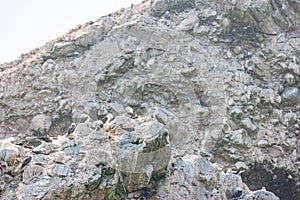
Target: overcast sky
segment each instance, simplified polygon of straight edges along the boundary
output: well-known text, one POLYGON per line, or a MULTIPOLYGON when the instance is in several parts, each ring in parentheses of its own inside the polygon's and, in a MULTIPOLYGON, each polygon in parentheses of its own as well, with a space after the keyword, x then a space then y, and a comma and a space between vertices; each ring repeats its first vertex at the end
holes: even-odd
POLYGON ((25 53, 45 44, 46 42, 56 38, 63 34, 67 33, 71 29, 75 27, 79 24, 83 24, 89 21, 93 21, 103 16, 118 10, 122 7, 128 7, 133 3, 137 4, 143 0, 1 0, 0 5, 0 63, 11 61, 18 58, 21 53, 25 53))

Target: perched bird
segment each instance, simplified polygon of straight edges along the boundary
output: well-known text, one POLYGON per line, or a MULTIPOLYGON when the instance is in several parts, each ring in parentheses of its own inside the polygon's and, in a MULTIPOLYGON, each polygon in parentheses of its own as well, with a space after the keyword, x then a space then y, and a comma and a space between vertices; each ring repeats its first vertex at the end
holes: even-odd
POLYGON ((139 116, 135 113, 135 112, 131 107, 127 106, 125 109, 127 112, 127 114, 130 118, 135 119, 139 116))
POLYGON ((164 125, 166 125, 166 124, 161 117, 158 116, 160 115, 155 115, 155 119, 160 123, 164 125))
POLYGON ((69 127, 67 131, 67 135, 69 135, 74 132, 75 128, 76 128, 76 124, 74 123, 72 123, 69 127))
POLYGON ((108 114, 104 117, 103 117, 101 121, 104 123, 102 124, 108 123, 113 119, 113 115, 110 113, 108 114))
POLYGON ((39 137, 39 139, 44 141, 47 142, 52 142, 52 140, 48 137, 39 137))
POLYGON ((30 156, 26 158, 22 164, 20 168, 21 169, 22 169, 31 162, 32 158, 31 156, 30 156))
POLYGON ((16 145, 21 146, 25 147, 24 148, 32 149, 36 148, 34 146, 30 146, 25 144, 22 142, 18 143, 16 143, 16 145))
POLYGON ((135 131, 135 128, 133 127, 124 127, 120 126, 121 128, 122 129, 126 131, 131 132, 135 131))
POLYGON ((203 151, 201 151, 199 152, 200 156, 202 156, 204 158, 211 158, 212 156, 212 155, 203 151))
POLYGON ((104 126, 102 121, 100 120, 94 122, 94 126, 96 131, 100 131, 103 127, 104 126))

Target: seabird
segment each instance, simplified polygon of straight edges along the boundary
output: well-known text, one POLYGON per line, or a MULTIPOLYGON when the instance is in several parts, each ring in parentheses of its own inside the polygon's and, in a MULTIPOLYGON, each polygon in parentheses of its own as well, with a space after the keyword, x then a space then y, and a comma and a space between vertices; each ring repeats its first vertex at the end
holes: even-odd
POLYGON ((20 168, 21 169, 22 169, 31 162, 32 158, 31 156, 30 156, 26 158, 22 164, 20 168))
POLYGON ((119 126, 122 127, 120 128, 129 132, 131 132, 135 131, 135 128, 131 127, 127 127, 129 128, 125 127, 119 126))
POLYGON ((31 149, 31 150, 35 148, 35 147, 27 145, 22 142, 18 143, 17 143, 14 145, 23 146, 25 148, 31 149))
POLYGON ((72 123, 68 129, 67 131, 67 135, 69 135, 74 132, 75 128, 76 128, 76 124, 74 123, 72 123))
POLYGON ((58 161, 54 160, 54 162, 57 164, 59 164, 66 165, 62 162, 58 161))
POLYGON ((135 113, 135 112, 131 107, 127 106, 125 109, 127 112, 127 114, 130 118, 135 119, 139 116, 135 113))
POLYGON ((158 116, 160 115, 155 115, 156 120, 160 123, 164 125, 166 125, 166 124, 161 117, 158 116))
POLYGON ((39 137, 39 139, 44 141, 47 142, 52 142, 52 140, 48 137, 39 137))
POLYGON ((103 129, 103 125, 104 126, 102 121, 100 120, 95 122, 95 127, 96 131, 100 131, 101 129, 102 127, 103 129))
POLYGON ((102 118, 101 122, 102 120, 103 124, 108 123, 113 119, 113 115, 110 113, 103 118, 102 118))
POLYGON ((202 156, 204 158, 208 158, 212 157, 210 154, 203 151, 201 151, 199 152, 200 156, 202 156))

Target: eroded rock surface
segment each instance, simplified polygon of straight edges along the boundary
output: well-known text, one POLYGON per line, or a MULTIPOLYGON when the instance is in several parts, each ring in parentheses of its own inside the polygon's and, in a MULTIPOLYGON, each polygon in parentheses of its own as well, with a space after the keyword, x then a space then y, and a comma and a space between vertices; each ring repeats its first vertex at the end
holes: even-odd
POLYGON ((34 148, 27 146, 13 138, 2 140, 0 154, 1 160, 1 196, 5 198, 14 199, 54 199, 85 199, 90 198, 107 199, 114 198, 112 199, 124 198, 126 193, 146 188, 152 179, 155 177, 165 176, 170 158, 170 150, 169 135, 163 124, 159 123, 154 117, 145 117, 136 119, 132 119, 124 115, 110 122, 108 121, 103 125, 99 127, 102 122, 88 120, 79 124, 72 133, 42 141, 42 144, 34 148))
MULTIPOLYGON (((135 199, 146 198, 151 194, 151 190, 157 190, 158 182, 167 176, 167 170, 171 156, 170 152, 169 134, 164 125, 154 117, 140 117, 133 119, 124 115, 116 117, 113 121, 107 121, 104 125, 99 121, 88 120, 79 124, 71 134, 50 138, 35 148, 29 147, 13 138, 2 140, 0 153, 1 157, 1 195, 2 199, 112 199, 135 199), (144 189, 149 190, 149 194, 141 193, 144 189)), ((241 197, 247 199, 260 192, 263 199, 278 199, 274 194, 266 191, 251 192, 238 175, 226 174, 212 166, 206 159, 199 156, 187 156, 174 159, 169 169, 170 174, 164 187, 169 187, 168 191, 158 190, 158 197, 162 198, 166 197, 174 199, 192 199, 196 198, 205 199, 219 199, 241 197)))
MULTIPOLYGON (((101 148, 92 150, 91 155, 96 154, 96 162, 112 163, 107 152, 113 152, 115 162, 103 172, 101 167, 94 167, 97 163, 82 164, 97 174, 103 174, 116 185, 106 193, 94 193, 87 189, 89 195, 107 195, 111 198, 124 194, 111 192, 120 189, 117 183, 122 182, 129 193, 127 198, 155 197, 166 198, 174 191, 172 199, 189 198, 231 198, 234 193, 245 194, 244 199, 266 194, 262 187, 273 192, 282 199, 296 199, 300 194, 300 134, 300 65, 299 2, 291 0, 274 1, 252 0, 227 1, 173 0, 149 0, 130 8, 124 9, 95 21, 77 27, 69 33, 27 54, 22 55, 19 60, 0 65, 0 134, 3 139, 12 136, 49 158, 64 148, 66 152, 55 157, 71 161, 65 168, 59 159, 47 173, 40 172, 41 164, 31 168, 38 171, 32 180, 47 175, 60 184, 71 175, 75 187, 81 187, 89 177, 78 165, 79 160, 75 160, 74 154, 84 159, 85 154, 79 150, 84 142, 101 142, 101 148), (201 185, 202 175, 191 177, 193 172, 181 171, 173 168, 181 163, 187 168, 201 172, 198 162, 204 164, 203 157, 227 173, 240 174, 250 190, 240 182, 230 189, 219 186, 226 176, 217 170, 220 175, 203 188, 194 186, 201 185), (110 113, 118 117, 118 122, 114 121, 115 131, 127 129, 127 133, 122 140, 117 139, 112 143, 109 129, 106 136, 96 133, 102 128, 101 121, 110 113), (138 120, 124 117, 124 112, 128 112, 127 106, 132 107, 138 116, 151 118, 156 123, 149 132, 141 128, 138 120), (72 122, 77 124, 76 132, 80 135, 80 140, 63 136, 72 122), (170 153, 160 154, 151 150, 160 140, 159 147, 170 153), (61 142, 46 142, 48 136, 66 138, 61 142), (161 169, 155 161, 165 159, 170 154, 172 159, 161 161, 161 169), (183 183, 179 186, 170 181, 180 178, 183 183), (161 140, 166 129, 170 140, 161 140), (149 136, 153 137, 148 144, 140 143, 149 136), (138 160, 147 160, 150 164, 140 165, 138 160), (74 165, 80 170, 74 178, 74 165), (133 166, 129 164, 124 165, 123 161, 136 162, 133 166), (117 154, 126 148, 126 155, 117 154), (144 135, 138 135, 136 131, 142 131, 144 135), (96 132, 91 135, 90 127, 96 132), (88 139, 92 135, 96 141, 88 139), (111 179, 116 176, 122 180, 111 179), (262 177, 257 181, 256 176, 262 177)), ((18 163, 28 157, 24 155, 12 159, 9 163, 18 163)), ((98 184, 96 175, 92 180, 94 188, 106 188, 98 184)), ((50 183, 48 179, 41 183, 45 191, 50 183)), ((66 196, 59 196, 62 190, 56 189, 59 199, 66 196)), ((206 173, 215 173, 216 168, 208 167, 213 170, 206 173)), ((67 195, 81 195, 72 191, 67 195)), ((29 169, 26 174, 33 173, 29 169)))

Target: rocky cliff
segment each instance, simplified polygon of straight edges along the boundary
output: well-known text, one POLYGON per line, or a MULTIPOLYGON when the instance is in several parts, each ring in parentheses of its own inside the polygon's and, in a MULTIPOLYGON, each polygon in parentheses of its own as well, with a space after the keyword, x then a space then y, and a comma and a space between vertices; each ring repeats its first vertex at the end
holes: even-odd
POLYGON ((18 60, 0 65, 0 135, 2 139, 0 145, 1 199, 279 199, 297 199, 300 195, 300 26, 300 3, 296 0, 238 0, 234 1, 178 0, 146 0, 141 3, 77 27, 61 37, 49 42, 44 46, 23 55, 18 60))

